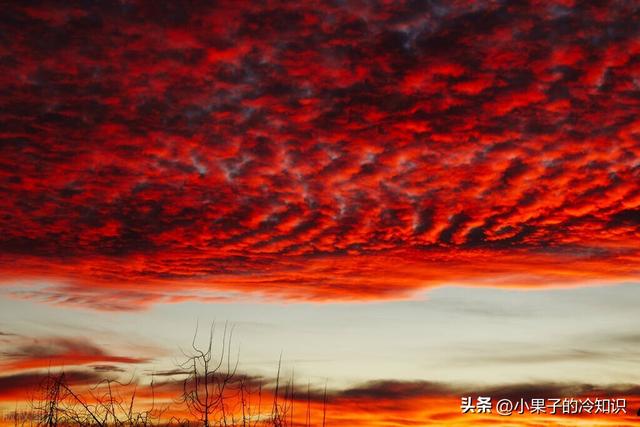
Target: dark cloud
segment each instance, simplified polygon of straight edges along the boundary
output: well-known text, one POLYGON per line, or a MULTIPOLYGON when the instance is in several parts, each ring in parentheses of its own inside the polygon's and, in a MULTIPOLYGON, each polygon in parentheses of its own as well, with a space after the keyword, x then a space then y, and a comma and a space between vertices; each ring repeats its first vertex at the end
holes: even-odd
MULTIPOLYGON (((25 398, 39 388, 48 377, 48 373, 35 373, 21 373, 10 375, 6 375, 0 376, 0 400, 9 401, 17 401, 25 398)), ((73 385, 94 385, 104 378, 96 373, 86 371, 75 371, 71 370, 64 373, 68 384, 73 385)))
POLYGON ((24 337, 14 341, 0 353, 1 358, 0 366, 5 372, 52 367, 85 365, 97 363, 102 364, 106 363, 137 364, 149 361, 149 359, 141 358, 118 356, 112 354, 86 339, 81 339, 61 337, 52 337, 33 339, 24 337))
POLYGON ((96 372, 104 373, 106 372, 119 373, 126 372, 126 369, 123 368, 119 366, 111 365, 92 365, 91 368, 96 372))
POLYGON ((482 386, 436 383, 425 381, 408 381, 382 380, 370 382, 340 391, 333 391, 331 395, 333 399, 340 399, 345 398, 378 401, 398 400, 398 401, 414 399, 420 397, 457 397, 470 395, 475 396, 489 396, 496 399, 507 398, 513 400, 537 398, 558 398, 590 396, 588 397, 601 396, 611 397, 620 396, 640 397, 640 387, 632 384, 617 384, 605 386, 588 384, 564 383, 526 383, 486 386, 482 386))
POLYGON ((362 399, 370 399, 374 400, 383 399, 400 400, 418 397, 448 395, 454 393, 454 389, 446 384, 421 381, 374 381, 344 390, 336 394, 335 397, 342 397, 362 399))
POLYGON ((585 384, 542 383, 540 384, 532 383, 530 384, 523 384, 509 385, 497 387, 488 387, 473 392, 477 394, 489 396, 497 398, 506 398, 515 400, 519 399, 546 398, 587 397, 600 396, 604 397, 629 396, 639 397, 640 389, 637 385, 627 384, 604 386, 585 384))

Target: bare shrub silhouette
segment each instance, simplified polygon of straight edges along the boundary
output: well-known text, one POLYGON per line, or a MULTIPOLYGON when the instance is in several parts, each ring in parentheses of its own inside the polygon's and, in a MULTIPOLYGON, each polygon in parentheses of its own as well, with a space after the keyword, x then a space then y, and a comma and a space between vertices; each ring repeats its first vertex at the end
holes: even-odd
POLYGON ((296 386, 293 373, 287 380, 282 380, 282 354, 279 359, 276 376, 272 383, 261 378, 238 373, 240 353, 232 354, 233 330, 225 322, 219 347, 214 345, 216 325, 212 322, 205 345, 197 345, 198 326, 195 330, 190 350, 183 353, 184 359, 177 363, 182 380, 170 384, 179 386, 180 391, 174 402, 175 407, 170 408, 170 404, 157 405, 154 391, 156 386, 153 376, 149 386, 151 401, 138 402, 138 385, 132 378, 127 382, 105 379, 90 387, 72 388, 69 379, 64 371, 54 374, 49 371, 28 403, 28 410, 19 413, 16 407, 14 422, 15 427, 215 427, 297 427, 326 426, 327 389, 325 385, 322 401, 322 421, 312 425, 312 401, 320 401, 320 393, 312 393, 309 381, 306 388, 306 396, 296 386), (165 415, 171 408, 177 413, 188 413, 186 417, 165 415), (303 415, 297 418, 295 408, 303 415), (300 404, 307 407, 302 410, 298 409, 300 404))
POLYGON ((145 405, 146 409, 138 409, 136 403, 136 385, 131 381, 124 383, 115 380, 105 379, 85 390, 85 396, 71 389, 64 371, 54 375, 49 371, 39 387, 38 394, 28 401, 29 410, 20 414, 16 411, 13 422, 17 426, 59 427, 74 426, 104 427, 108 426, 127 427, 144 427, 159 426, 165 424, 161 419, 166 407, 161 408, 156 406, 154 395, 154 381, 149 385, 152 396, 151 405, 145 405))

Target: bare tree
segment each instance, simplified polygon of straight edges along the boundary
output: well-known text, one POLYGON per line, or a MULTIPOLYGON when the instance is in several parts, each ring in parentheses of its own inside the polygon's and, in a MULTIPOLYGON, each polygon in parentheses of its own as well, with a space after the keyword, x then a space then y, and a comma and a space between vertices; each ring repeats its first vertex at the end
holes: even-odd
POLYGON ((215 329, 215 321, 210 328, 208 341, 205 347, 199 347, 196 343, 198 331, 197 325, 192 342, 190 353, 184 353, 186 360, 178 366, 189 373, 183 382, 183 391, 180 401, 186 405, 190 413, 200 421, 204 427, 210 427, 216 425, 229 426, 232 422, 225 393, 229 392, 228 388, 233 381, 236 374, 239 361, 239 351, 236 359, 232 363, 231 354, 233 328, 229 329, 225 322, 222 339, 222 345, 220 351, 216 352, 213 344, 215 329))

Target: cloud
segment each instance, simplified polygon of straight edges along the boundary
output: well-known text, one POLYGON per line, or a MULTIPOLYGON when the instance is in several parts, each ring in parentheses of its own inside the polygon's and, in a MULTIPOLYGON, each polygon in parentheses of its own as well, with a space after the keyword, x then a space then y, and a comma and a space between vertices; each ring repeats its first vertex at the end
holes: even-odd
POLYGON ((0 104, 0 267, 6 283, 42 277, 61 284, 59 288, 22 293, 23 297, 108 310, 125 310, 191 298, 201 290, 238 293, 276 299, 326 301, 407 298, 425 288, 454 282, 490 286, 566 286, 592 281, 637 281, 640 194, 638 44, 637 5, 619 0, 595 5, 588 2, 373 2, 356 6, 349 3, 276 3, 197 2, 160 6, 151 1, 95 3, 62 7, 51 2, 7 5, 0 26, 10 37, 2 54, 0 80, 4 95, 0 104))
POLYGON ((21 339, 11 345, 0 353, 1 359, 0 366, 4 372, 18 371, 32 369, 56 367, 69 367, 96 364, 95 369, 100 370, 107 364, 117 363, 126 365, 143 363, 149 361, 148 359, 113 355, 86 339, 81 339, 61 337, 50 337, 39 339, 21 339))
POLYGON ((381 380, 368 382, 339 392, 333 396, 337 398, 343 397, 361 399, 382 399, 401 400, 409 398, 418 397, 448 395, 454 393, 451 387, 441 383, 435 383, 424 381, 403 381, 381 380))
POLYGON ((91 366, 95 372, 101 372, 99 373, 106 372, 119 373, 126 372, 126 369, 123 368, 118 366, 112 365, 93 365, 91 366))
MULTIPOLYGON (((0 401, 19 401, 27 398, 38 389, 43 382, 48 378, 48 374, 39 372, 24 372, 13 374, 0 376, 0 401)), ((101 376, 91 372, 71 370, 72 371, 65 371, 65 377, 69 385, 80 386, 94 385, 99 382, 102 378, 101 376)))
POLYGON ((579 426, 587 422, 591 422, 614 426, 632 426, 636 422, 635 409, 640 402, 640 389, 634 385, 615 385, 601 386, 586 384, 558 383, 527 383, 496 385, 467 385, 435 383, 424 381, 407 381, 382 380, 365 383, 343 390, 329 391, 327 412, 332 422, 338 425, 410 426, 415 425, 467 425, 471 423, 479 425, 498 425, 508 421, 511 425, 548 425, 556 423, 566 426, 579 426), (513 402, 529 402, 533 399, 588 399, 626 399, 626 413, 615 415, 584 414, 573 416, 544 414, 536 416, 526 413, 522 415, 515 413, 507 419, 495 413, 485 415, 475 414, 462 414, 460 408, 462 396, 471 396, 475 400, 479 396, 491 397, 493 404, 501 399, 509 399, 513 402))
POLYGON ((627 384, 601 385, 565 383, 527 383, 494 385, 490 386, 482 385, 468 385, 437 383, 426 381, 377 380, 368 382, 349 388, 332 392, 332 398, 405 400, 420 397, 438 396, 483 395, 492 396, 498 398, 509 398, 513 399, 543 397, 547 398, 588 396, 591 392, 591 396, 635 396, 640 395, 640 388, 635 385, 627 384))
POLYGON ((196 299, 202 302, 212 302, 223 303, 232 301, 234 294, 230 292, 224 293, 217 291, 202 290, 192 286, 190 290, 186 285, 179 289, 174 289, 166 283, 156 287, 152 290, 144 290, 132 284, 125 286, 109 287, 108 283, 103 283, 105 287, 99 288, 84 286, 80 283, 67 284, 63 283, 52 283, 44 284, 39 281, 20 281, 19 285, 8 286, 3 289, 5 294, 11 297, 61 306, 71 306, 100 311, 123 311, 142 310, 154 304, 169 303, 177 303, 196 299))

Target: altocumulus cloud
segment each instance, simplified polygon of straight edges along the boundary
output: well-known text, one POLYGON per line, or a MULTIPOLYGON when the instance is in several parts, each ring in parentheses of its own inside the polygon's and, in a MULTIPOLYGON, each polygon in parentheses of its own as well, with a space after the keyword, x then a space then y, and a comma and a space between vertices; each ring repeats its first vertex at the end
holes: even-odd
POLYGON ((45 277, 63 283, 64 302, 104 309, 133 309, 203 290, 257 294, 267 298, 323 301, 404 298, 427 287, 455 281, 494 286, 572 285, 594 280, 637 280, 640 198, 639 87, 640 54, 638 5, 623 1, 437 2, 295 3, 270 1, 255 3, 193 1, 162 3, 148 1, 83 3, 23 2, 6 5, 0 23, 4 37, 0 54, 0 201, 0 264, 5 281, 45 277), (88 284, 98 297, 85 299, 88 284))

